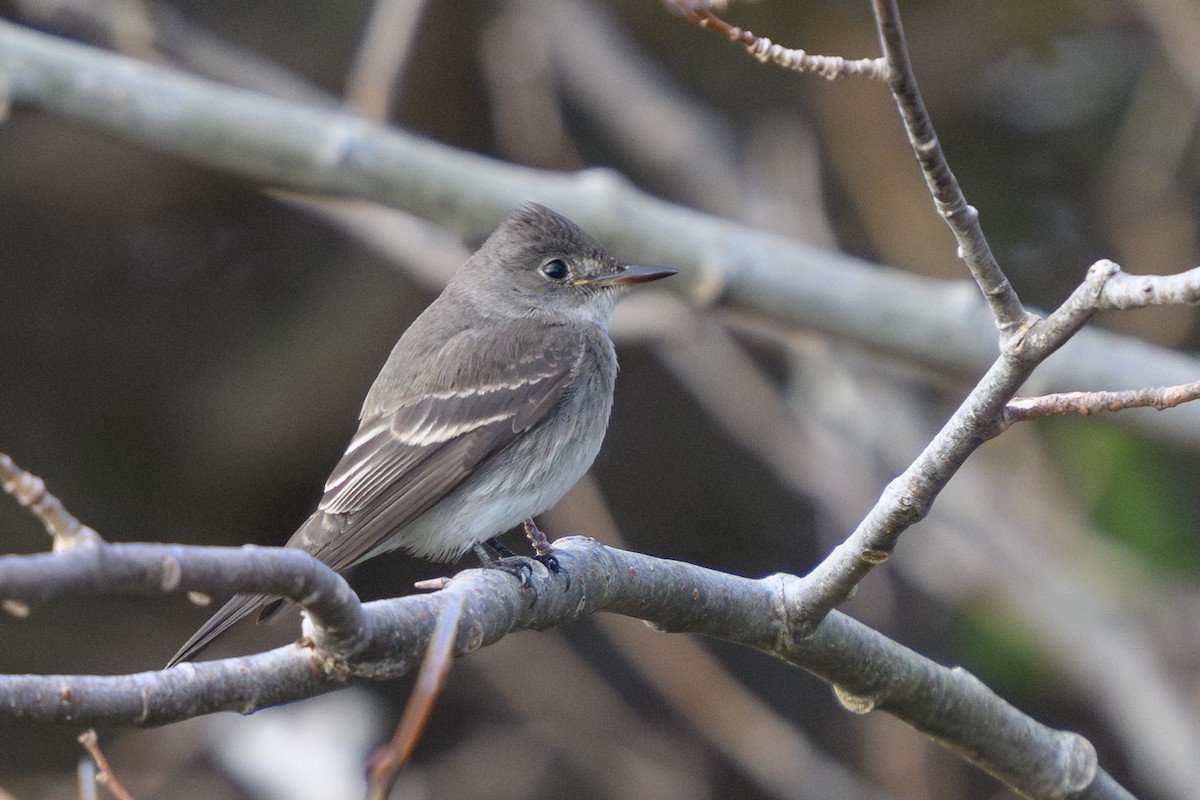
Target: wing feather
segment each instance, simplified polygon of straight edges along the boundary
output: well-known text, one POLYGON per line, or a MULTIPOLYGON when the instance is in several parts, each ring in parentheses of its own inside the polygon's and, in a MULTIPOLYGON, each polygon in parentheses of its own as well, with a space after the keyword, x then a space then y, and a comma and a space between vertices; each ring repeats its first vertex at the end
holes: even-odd
POLYGON ((480 371, 485 381, 412 398, 385 412, 365 418, 345 454, 330 476, 316 516, 295 533, 289 545, 302 547, 337 570, 356 562, 453 490, 493 454, 503 449, 546 416, 572 384, 580 354, 561 348, 550 348, 507 363, 490 364, 480 371))
MULTIPOLYGON (((582 353, 549 347, 512 361, 494 349, 481 355, 493 358, 476 372, 483 377, 476 386, 448 388, 401 401, 391 409, 367 415, 329 479, 319 509, 294 534, 287 545, 304 549, 339 572, 365 557, 396 532, 447 495, 483 463, 545 417, 571 385, 582 353)), ((194 658, 212 639, 266 603, 268 616, 279 610, 266 595, 237 595, 200 628, 167 665, 194 658)))

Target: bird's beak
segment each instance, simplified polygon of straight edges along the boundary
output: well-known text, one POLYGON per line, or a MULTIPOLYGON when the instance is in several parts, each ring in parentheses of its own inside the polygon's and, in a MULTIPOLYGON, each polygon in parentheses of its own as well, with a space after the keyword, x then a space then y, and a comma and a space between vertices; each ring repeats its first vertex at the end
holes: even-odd
POLYGON ((677 274, 677 270, 671 268, 628 265, 623 267, 621 271, 593 278, 587 281, 589 284, 601 286, 625 286, 644 283, 657 280, 677 274))

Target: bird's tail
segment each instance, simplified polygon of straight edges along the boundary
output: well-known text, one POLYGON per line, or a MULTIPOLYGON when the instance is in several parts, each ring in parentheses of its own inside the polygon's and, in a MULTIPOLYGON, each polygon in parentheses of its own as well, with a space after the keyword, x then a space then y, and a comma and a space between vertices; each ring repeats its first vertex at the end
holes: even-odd
POLYGON ((183 661, 190 661, 196 656, 218 636, 244 617, 261 607, 266 605, 273 599, 271 595, 261 594, 241 594, 234 597, 222 607, 194 633, 165 666, 169 668, 183 661))

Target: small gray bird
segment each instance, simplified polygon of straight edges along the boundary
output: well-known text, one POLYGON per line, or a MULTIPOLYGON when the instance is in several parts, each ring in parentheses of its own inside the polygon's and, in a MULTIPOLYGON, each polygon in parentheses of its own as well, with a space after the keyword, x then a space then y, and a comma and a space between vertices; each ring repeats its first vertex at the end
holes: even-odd
MULTIPOLYGON (((577 226, 546 207, 529 203, 510 216, 459 269, 440 296, 404 332, 365 398, 358 430, 328 480, 317 510, 292 536, 286 546, 303 549, 336 571, 395 548, 433 561, 447 561, 551 507, 584 475, 599 451, 610 414, 618 362, 607 329, 622 288, 672 275, 676 270, 623 265, 577 226)), ((188 640, 167 666, 193 658, 213 639, 250 612, 266 605, 265 617, 279 607, 268 595, 237 595, 188 640)))

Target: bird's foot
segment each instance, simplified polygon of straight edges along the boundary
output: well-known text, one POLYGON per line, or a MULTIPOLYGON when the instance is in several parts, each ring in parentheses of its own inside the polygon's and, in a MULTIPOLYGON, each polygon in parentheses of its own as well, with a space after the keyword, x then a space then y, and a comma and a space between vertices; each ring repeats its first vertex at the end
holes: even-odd
MULTIPOLYGON (((476 551, 478 555, 481 547, 490 552, 492 561, 498 558, 512 558, 515 556, 514 552, 501 543, 497 538, 493 537, 486 540, 481 544, 476 546, 476 551)), ((486 564, 489 559, 480 554, 480 560, 486 564)))
POLYGON ((482 567, 486 569, 498 569, 514 576, 522 589, 532 589, 532 578, 534 569, 531 558, 517 555, 494 539, 489 539, 482 543, 475 545, 474 550, 481 563, 482 567))
POLYGON ((525 534, 533 546, 535 554, 532 558, 516 555, 495 538, 490 538, 475 546, 474 550, 484 568, 493 568, 502 570, 516 577, 522 589, 533 589, 532 579, 535 571, 534 561, 550 572, 565 578, 567 587, 570 588, 570 575, 552 552, 552 547, 547 537, 530 517, 524 523, 525 534))

